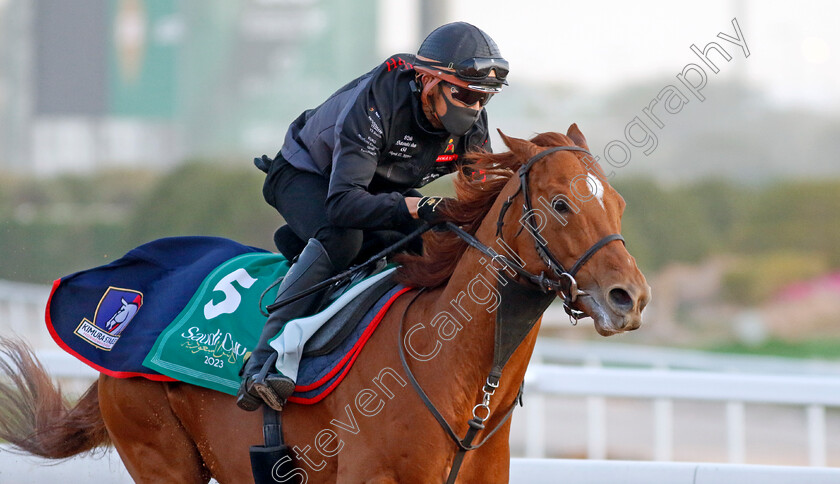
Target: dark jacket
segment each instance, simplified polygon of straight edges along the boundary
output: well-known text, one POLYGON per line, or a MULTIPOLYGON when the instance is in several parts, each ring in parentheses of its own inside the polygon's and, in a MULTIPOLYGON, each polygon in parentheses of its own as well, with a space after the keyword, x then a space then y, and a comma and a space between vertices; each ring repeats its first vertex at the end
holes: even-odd
POLYGON ((282 157, 298 169, 329 177, 329 187, 326 209, 329 220, 337 226, 360 228, 388 228, 400 226, 410 217, 403 202, 404 194, 415 194, 413 188, 420 187, 441 176, 452 172, 468 149, 483 148, 490 152, 486 113, 483 109, 479 120, 467 134, 460 138, 451 136, 445 131, 434 128, 423 113, 412 66, 414 54, 397 54, 366 74, 345 85, 318 107, 305 111, 290 125, 281 150, 282 157))

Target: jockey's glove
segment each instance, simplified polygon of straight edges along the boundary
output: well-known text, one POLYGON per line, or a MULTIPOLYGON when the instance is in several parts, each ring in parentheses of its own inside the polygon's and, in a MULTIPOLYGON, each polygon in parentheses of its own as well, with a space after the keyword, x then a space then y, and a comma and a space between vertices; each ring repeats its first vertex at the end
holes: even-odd
POLYGON ((447 221, 442 217, 440 209, 448 203, 453 198, 432 196, 426 196, 421 198, 418 203, 417 212, 418 218, 432 225, 438 224, 447 221))

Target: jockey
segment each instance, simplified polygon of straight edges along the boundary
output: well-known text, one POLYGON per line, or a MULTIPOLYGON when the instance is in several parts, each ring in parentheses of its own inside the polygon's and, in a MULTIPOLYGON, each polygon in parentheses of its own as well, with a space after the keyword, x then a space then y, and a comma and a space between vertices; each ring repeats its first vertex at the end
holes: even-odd
MULTIPOLYGON (((291 297, 349 267, 361 252, 370 232, 381 229, 407 233, 423 223, 440 222, 435 210, 440 197, 424 197, 414 189, 455 170, 465 151, 479 149, 490 151, 487 116, 483 106, 507 84, 508 65, 492 38, 472 24, 457 22, 438 27, 424 41, 416 54, 397 54, 364 75, 346 84, 319 106, 304 112, 289 126, 282 148, 273 161, 265 156, 254 161, 267 175, 262 192, 267 202, 278 210, 288 224, 278 229, 274 241, 287 258, 299 254, 280 285, 275 301, 291 297)), ((320 295, 316 293, 281 307, 271 313, 254 350, 244 367, 236 405, 253 412, 262 402, 279 411, 294 389, 297 369, 305 341, 296 331, 283 331, 287 322, 313 311, 320 295), (280 345, 276 365, 272 365, 274 349, 267 344, 278 332, 280 345)))

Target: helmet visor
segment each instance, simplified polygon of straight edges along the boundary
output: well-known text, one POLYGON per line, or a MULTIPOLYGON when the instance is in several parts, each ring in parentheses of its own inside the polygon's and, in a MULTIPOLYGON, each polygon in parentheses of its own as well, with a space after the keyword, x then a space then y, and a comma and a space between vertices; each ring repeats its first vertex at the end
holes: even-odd
POLYGON ((506 84, 506 78, 509 72, 509 64, 505 59, 499 58, 484 58, 474 57, 460 62, 455 68, 456 77, 468 81, 478 81, 493 80, 490 75, 492 71, 495 75, 495 79, 501 83, 506 84))

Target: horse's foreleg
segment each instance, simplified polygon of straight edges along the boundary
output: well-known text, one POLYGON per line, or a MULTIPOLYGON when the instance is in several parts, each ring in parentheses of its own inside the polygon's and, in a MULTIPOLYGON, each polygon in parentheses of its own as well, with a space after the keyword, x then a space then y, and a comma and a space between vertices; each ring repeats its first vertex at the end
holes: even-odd
POLYGON ((169 406, 164 383, 150 381, 142 378, 118 379, 102 375, 99 382, 100 409, 111 439, 132 478, 139 483, 187 483, 204 484, 210 480, 209 472, 204 466, 198 450, 169 406))

